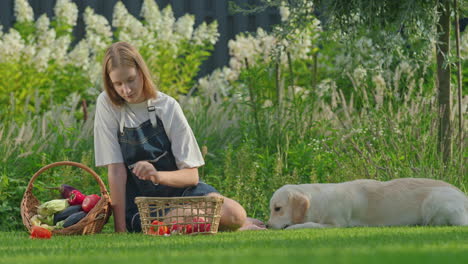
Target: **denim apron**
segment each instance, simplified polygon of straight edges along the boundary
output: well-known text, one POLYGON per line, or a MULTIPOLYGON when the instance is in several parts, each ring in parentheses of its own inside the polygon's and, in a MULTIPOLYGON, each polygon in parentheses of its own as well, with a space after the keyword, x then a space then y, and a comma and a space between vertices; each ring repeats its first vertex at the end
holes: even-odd
POLYGON ((198 185, 184 188, 179 188, 155 184, 150 181, 140 179, 132 173, 133 165, 139 161, 148 161, 154 166, 157 171, 173 171, 178 170, 174 156, 172 152, 170 140, 165 132, 163 124, 160 118, 156 114, 156 108, 148 101, 148 110, 150 118, 139 126, 134 128, 125 127, 125 109, 126 105, 122 107, 121 113, 120 128, 118 135, 118 139, 126 168, 127 172, 126 193, 126 222, 127 230, 131 232, 141 232, 141 224, 138 212, 138 208, 134 202, 135 197, 141 196, 152 197, 169 197, 192 196, 203 196, 209 193, 218 192, 215 188, 200 181, 198 185))

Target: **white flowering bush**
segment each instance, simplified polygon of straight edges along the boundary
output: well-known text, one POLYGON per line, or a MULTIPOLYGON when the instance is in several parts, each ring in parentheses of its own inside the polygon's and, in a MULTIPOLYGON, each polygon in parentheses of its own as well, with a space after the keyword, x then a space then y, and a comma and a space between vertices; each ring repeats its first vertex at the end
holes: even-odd
POLYGON ((251 34, 238 34, 234 40, 230 40, 228 44, 231 57, 229 65, 232 70, 237 73, 248 65, 253 66, 257 64, 270 63, 272 59, 278 60, 283 65, 288 64, 288 52, 292 60, 296 60, 301 59, 306 60, 310 60, 317 49, 318 40, 321 31, 320 22, 315 18, 304 31, 295 30, 288 35, 288 39, 280 39, 272 33, 268 33, 259 27, 255 35, 251 34))
POLYGON ((347 98, 354 96, 356 106, 366 108, 384 104, 404 102, 408 96, 413 96, 408 88, 414 86, 411 82, 416 82, 419 89, 423 89, 427 95, 432 92, 434 77, 431 62, 435 59, 431 44, 414 36, 407 36, 391 34, 383 30, 378 32, 362 29, 359 34, 352 38, 340 31, 329 32, 324 38, 322 51, 318 53, 319 69, 335 81, 342 89, 347 98), (381 101, 381 96, 386 96, 387 100, 381 101), (380 95, 372 96, 377 90, 380 95))
MULTIPOLYGON (((249 108, 258 114, 264 110, 268 111, 275 110, 279 103, 284 108, 302 102, 309 96, 310 92, 303 84, 310 81, 310 74, 308 66, 312 61, 317 48, 317 40, 321 32, 321 28, 317 20, 313 20, 304 32, 295 31, 286 39, 280 39, 272 33, 268 33, 260 27, 255 34, 241 33, 228 43, 230 56, 229 65, 215 71, 210 75, 200 79, 197 86, 201 98, 196 100, 203 100, 207 107, 212 108, 217 105, 223 109, 231 111, 236 108, 225 108, 226 101, 230 101, 234 105, 239 103, 244 104, 241 108, 249 108), (290 70, 291 66, 295 68, 292 74, 290 70), (296 82, 290 80, 294 79, 302 81, 296 82)), ((238 120, 243 118, 239 115, 231 115, 238 120)))
POLYGON ((217 22, 214 22, 208 25, 204 22, 196 28, 194 28, 195 19, 193 15, 187 14, 175 20, 174 14, 170 5, 161 11, 154 0, 144 0, 141 11, 142 21, 138 20, 129 13, 121 1, 117 2, 114 8, 113 19, 112 24, 116 29, 115 35, 118 40, 130 42, 137 47, 148 65, 159 88, 164 92, 177 97, 181 94, 187 93, 192 87, 202 62, 208 57, 218 39, 217 22))
POLYGON ((292 31, 288 38, 282 39, 276 34, 267 32, 260 28, 254 33, 241 33, 228 42, 230 56, 229 65, 215 71, 211 74, 198 80, 197 87, 197 97, 191 96, 183 98, 182 102, 200 143, 208 145, 208 149, 217 149, 225 147, 235 139, 239 139, 239 131, 247 130, 253 142, 272 146, 300 130, 301 137, 306 136, 303 132, 308 123, 303 117, 299 117, 299 113, 312 106, 307 101, 313 94, 310 88, 311 76, 309 67, 313 62, 318 46, 318 39, 321 33, 321 28, 318 20, 314 19, 303 31, 292 31))
POLYGON ((76 25, 78 11, 76 5, 68 0, 59 0, 54 8, 55 16, 51 21, 45 14, 34 21, 32 9, 29 5, 27 0, 15 0, 15 7, 16 23, 8 32, 0 36, 0 104, 12 106, 0 108, 0 120, 12 119, 19 120, 41 112, 55 102, 62 102, 65 97, 75 92, 83 95, 91 83, 85 71, 78 65, 73 64, 69 59, 72 28, 76 25))
POLYGON ((75 4, 69 0, 58 0, 54 9, 54 16, 50 18, 43 14, 35 22, 33 11, 27 0, 15 0, 15 8, 16 24, 6 33, 0 35, 0 99, 3 106, 11 103, 12 107, 0 109, 0 121, 12 116, 16 119, 21 119, 33 113, 39 113, 55 102, 62 102, 70 93, 76 93, 91 102, 102 89, 101 64, 105 50, 113 41, 128 41, 137 47, 146 61, 158 86, 163 91, 174 96, 186 93, 193 85, 201 64, 209 55, 219 36, 216 22, 209 24, 203 23, 195 29, 193 15, 186 15, 176 20, 170 6, 161 11, 153 0, 144 1, 141 13, 143 20, 141 21, 130 15, 121 1, 117 2, 114 9, 114 15, 111 23, 104 17, 95 13, 93 9, 87 7, 83 15, 85 26, 85 37, 72 47, 72 32, 78 18, 78 10, 75 4))
MULTIPOLYGON (((308 69, 318 49, 318 40, 322 31, 319 20, 313 17, 303 28, 290 31, 285 38, 281 37, 282 27, 276 27, 271 34, 259 27, 255 33, 241 33, 228 42, 230 58, 229 65, 215 71, 210 75, 200 79, 198 83, 199 91, 203 98, 210 98, 207 102, 211 105, 228 100, 251 103, 254 96, 260 108, 267 108, 278 102, 278 97, 289 99, 296 97, 304 99, 311 91, 305 90, 303 84, 310 81, 310 73, 308 69), (255 71, 255 67, 261 71, 251 74, 253 78, 260 80, 262 76, 269 84, 264 83, 249 90, 245 83, 247 76, 251 70, 255 71), (292 83, 288 79, 293 78, 290 74, 290 66, 294 67, 295 78, 303 83, 292 83), (283 95, 278 94, 278 87, 272 83, 276 81, 280 82, 280 86, 287 86, 281 88, 283 95), (272 69, 277 66, 281 76, 278 81, 272 69)), ((283 23, 289 22, 289 9, 283 2, 274 0, 269 3, 275 6, 279 6, 283 23)), ((303 0, 295 0, 298 9, 310 9, 312 4, 303 0)))
POLYGON ((55 7, 54 6, 55 20, 52 22, 58 36, 65 35, 69 35, 72 31, 74 26, 76 26, 78 15, 78 10, 73 2, 66 0, 57 0, 55 7))

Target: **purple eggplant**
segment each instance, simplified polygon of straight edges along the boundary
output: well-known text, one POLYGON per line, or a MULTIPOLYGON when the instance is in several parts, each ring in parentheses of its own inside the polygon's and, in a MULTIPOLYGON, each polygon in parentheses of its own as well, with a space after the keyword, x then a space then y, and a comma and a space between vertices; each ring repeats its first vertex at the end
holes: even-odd
POLYGON ((62 184, 59 188, 59 190, 61 194, 62 198, 67 199, 70 197, 72 191, 77 189, 71 186, 66 184, 62 184))
POLYGON ((79 211, 79 212, 74 213, 67 217, 64 221, 63 227, 65 228, 69 226, 73 225, 77 223, 82 219, 85 217, 86 217, 87 213, 83 211, 79 211))
POLYGON ((45 187, 46 189, 57 190, 59 191, 63 199, 68 199, 70 196, 72 191, 77 189, 71 186, 66 184, 63 184, 59 187, 45 187))

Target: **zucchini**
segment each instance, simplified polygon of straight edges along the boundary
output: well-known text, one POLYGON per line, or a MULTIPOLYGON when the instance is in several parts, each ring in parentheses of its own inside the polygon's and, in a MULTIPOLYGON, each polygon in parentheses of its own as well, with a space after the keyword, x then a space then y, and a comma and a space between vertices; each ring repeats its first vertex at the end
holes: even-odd
POLYGON ((65 219, 65 221, 63 225, 64 228, 68 227, 77 223, 82 219, 85 217, 86 217, 87 213, 83 211, 79 211, 79 212, 74 213, 65 219))
POLYGON ((54 225, 58 222, 66 219, 71 215, 77 212, 82 211, 81 205, 72 205, 74 206, 70 206, 60 212, 56 213, 53 220, 54 225))

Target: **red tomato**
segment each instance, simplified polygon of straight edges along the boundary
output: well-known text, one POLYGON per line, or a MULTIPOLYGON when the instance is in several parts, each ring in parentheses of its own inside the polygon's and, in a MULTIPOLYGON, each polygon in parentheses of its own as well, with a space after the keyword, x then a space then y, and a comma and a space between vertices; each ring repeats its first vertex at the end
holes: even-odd
POLYGON ((193 232, 209 232, 211 227, 211 224, 205 222, 207 221, 203 218, 197 217, 195 219, 194 217, 192 221, 194 222, 193 227, 193 232))
POLYGON ((82 203, 82 208, 84 212, 88 212, 92 210, 98 202, 100 200, 100 196, 99 196, 95 194, 91 194, 93 195, 87 195, 84 199, 82 203))
POLYGON ((193 226, 192 224, 189 224, 185 225, 185 232, 186 234, 190 234, 193 233, 193 226))
POLYGON ((211 226, 211 224, 209 223, 201 223, 203 224, 199 224, 199 232, 210 232, 211 226))
POLYGON ((45 228, 38 226, 33 226, 31 230, 30 238, 35 239, 50 239, 52 235, 52 232, 49 230, 45 228))
POLYGON ((183 232, 183 226, 177 223, 179 222, 175 221, 172 221, 171 223, 172 225, 170 229, 170 233, 173 234, 178 234, 183 232))

